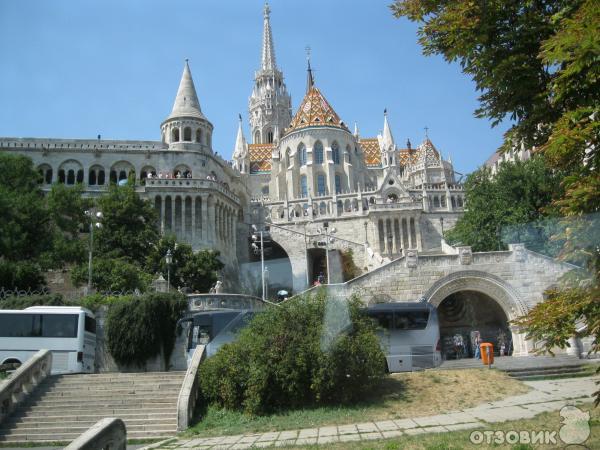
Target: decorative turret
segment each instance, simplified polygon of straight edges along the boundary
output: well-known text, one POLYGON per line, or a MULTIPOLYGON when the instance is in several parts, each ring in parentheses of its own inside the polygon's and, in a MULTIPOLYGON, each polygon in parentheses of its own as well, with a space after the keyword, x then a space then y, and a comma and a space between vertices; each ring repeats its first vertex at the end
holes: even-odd
POLYGON ((270 23, 270 9, 268 3, 265 3, 264 10, 263 39, 260 68, 255 74, 255 85, 249 101, 249 109, 252 144, 263 144, 276 142, 290 122, 291 118, 291 99, 284 82, 282 72, 277 69, 273 40, 270 23))
POLYGON ((396 147, 387 118, 387 108, 384 111, 384 125, 382 134, 378 135, 378 140, 382 156, 382 166, 385 167, 395 166, 396 162, 396 154, 395 156, 396 147))
POLYGON ((242 118, 239 114, 239 123, 235 146, 233 154, 233 165, 240 173, 244 174, 249 173, 250 161, 248 146, 245 138, 243 133, 242 122, 242 118))
POLYGON ((171 147, 183 147, 186 145, 194 144, 201 148, 211 150, 211 138, 213 126, 202 113, 200 105, 187 59, 186 59, 182 76, 172 110, 170 114, 161 125, 162 141, 166 143, 171 147))

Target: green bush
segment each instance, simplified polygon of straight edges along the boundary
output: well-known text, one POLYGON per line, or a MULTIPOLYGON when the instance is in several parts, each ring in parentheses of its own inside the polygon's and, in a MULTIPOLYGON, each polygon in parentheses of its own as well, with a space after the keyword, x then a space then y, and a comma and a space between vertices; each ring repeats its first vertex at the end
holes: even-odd
POLYGON ((385 374, 385 358, 376 335, 374 324, 360 312, 360 302, 356 297, 347 301, 328 298, 323 290, 312 296, 301 297, 277 307, 273 307, 257 315, 234 343, 223 346, 216 354, 201 365, 199 374, 201 390, 205 401, 230 409, 243 409, 247 414, 256 415, 264 414, 277 410, 331 404, 346 404, 359 400, 379 383, 385 374))
POLYGON ((124 365, 133 364, 141 366, 150 358, 159 354, 162 348, 164 352, 165 361, 168 363, 175 339, 176 323, 187 306, 186 297, 178 293, 167 294, 161 293, 150 293, 139 297, 129 296, 115 298, 109 302, 106 324, 107 343, 109 351, 117 363, 124 365))
POLYGON ((22 310, 23 309, 34 306, 75 306, 75 303, 67 301, 59 294, 50 294, 46 295, 16 296, 0 300, 0 309, 22 310))

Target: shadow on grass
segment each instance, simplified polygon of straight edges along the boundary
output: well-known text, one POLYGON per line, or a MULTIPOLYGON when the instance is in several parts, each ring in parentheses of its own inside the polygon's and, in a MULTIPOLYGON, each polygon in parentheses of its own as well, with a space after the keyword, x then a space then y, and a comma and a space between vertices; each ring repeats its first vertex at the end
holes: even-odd
POLYGON ((380 384, 361 400, 350 404, 335 404, 306 406, 302 408, 290 409, 279 409, 265 415, 257 416, 251 416, 239 411, 228 410, 214 405, 208 405, 200 398, 193 426, 184 433, 187 435, 206 435, 229 434, 315 427, 330 423, 360 421, 368 420, 366 415, 373 410, 384 409, 399 401, 411 401, 407 394, 406 382, 389 376, 384 378, 380 384))

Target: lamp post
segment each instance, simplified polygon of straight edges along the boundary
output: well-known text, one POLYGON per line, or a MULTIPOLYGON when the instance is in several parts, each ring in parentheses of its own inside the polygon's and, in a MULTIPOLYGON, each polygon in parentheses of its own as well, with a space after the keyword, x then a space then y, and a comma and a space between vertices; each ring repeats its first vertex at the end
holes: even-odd
MULTIPOLYGON (((258 233, 260 236, 260 244, 261 266, 261 272, 262 294, 262 299, 266 301, 266 288, 265 275, 264 252, 264 246, 263 231, 258 231, 257 226, 253 224, 252 227, 254 233, 258 233)), ((256 243, 253 243, 252 245, 256 255, 256 243)), ((252 234, 252 241, 256 240, 256 234, 252 234)))
POLYGON ((89 229, 90 236, 88 258, 88 276, 87 293, 90 294, 92 290, 92 271, 93 249, 93 235, 94 227, 101 228, 102 226, 100 221, 103 217, 102 211, 95 211, 95 215, 93 210, 87 210, 84 214, 90 218, 89 229))
POLYGON ((443 240, 444 236, 444 221, 443 217, 440 217, 441 230, 442 238, 443 240))
POLYGON ((167 265, 167 271, 168 269, 167 278, 167 292, 171 291, 170 290, 170 266, 173 260, 171 251, 169 248, 165 256, 165 261, 167 265))
POLYGON ((326 239, 326 268, 327 280, 327 284, 330 284, 330 274, 329 253, 329 236, 328 232, 329 228, 328 226, 328 222, 323 222, 323 227, 325 231, 326 239))

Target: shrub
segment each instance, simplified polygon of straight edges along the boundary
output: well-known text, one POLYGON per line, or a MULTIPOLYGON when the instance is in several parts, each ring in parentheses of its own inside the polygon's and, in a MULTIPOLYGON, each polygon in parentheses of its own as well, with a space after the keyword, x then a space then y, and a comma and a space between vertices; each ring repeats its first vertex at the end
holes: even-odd
POLYGON ((253 415, 263 414, 282 409, 307 407, 328 404, 347 404, 360 399, 381 381, 385 373, 385 359, 377 338, 374 324, 360 312, 360 302, 356 297, 346 301, 328 298, 323 290, 312 296, 301 297, 277 307, 273 307, 256 316, 235 342, 224 346, 215 355, 201 365, 199 374, 201 390, 205 400, 229 409, 242 409, 247 413, 253 415))
POLYGON ((178 293, 169 294, 159 293, 151 293, 139 297, 127 296, 116 298, 109 303, 106 325, 107 342, 109 351, 117 363, 124 365, 133 364, 141 366, 150 358, 160 354, 161 348, 164 349, 165 362, 168 363, 175 339, 176 325, 187 305, 185 297, 178 293))
POLYGON ((9 297, 0 301, 0 309, 5 309, 20 310, 34 306, 75 306, 75 303, 65 300, 60 294, 50 294, 46 295, 18 296, 9 297))

